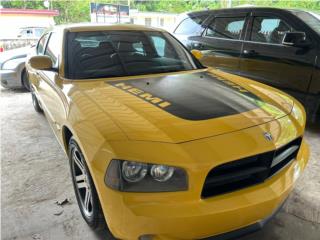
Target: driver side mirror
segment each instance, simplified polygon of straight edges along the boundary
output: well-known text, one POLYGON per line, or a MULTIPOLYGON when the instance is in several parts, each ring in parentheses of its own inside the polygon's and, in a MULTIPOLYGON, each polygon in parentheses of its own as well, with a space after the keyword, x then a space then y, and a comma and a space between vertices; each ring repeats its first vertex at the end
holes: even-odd
POLYGON ((290 32, 286 33, 283 39, 282 44, 287 46, 300 47, 302 48, 310 46, 311 44, 306 38, 306 34, 303 32, 290 32))
POLYGON ((53 66, 53 64, 51 58, 47 56, 32 56, 28 61, 28 63, 31 67, 32 68, 36 70, 51 70, 53 66))
POLYGON ((202 52, 198 50, 194 49, 192 50, 191 51, 191 52, 196 59, 201 60, 201 59, 203 56, 202 52))

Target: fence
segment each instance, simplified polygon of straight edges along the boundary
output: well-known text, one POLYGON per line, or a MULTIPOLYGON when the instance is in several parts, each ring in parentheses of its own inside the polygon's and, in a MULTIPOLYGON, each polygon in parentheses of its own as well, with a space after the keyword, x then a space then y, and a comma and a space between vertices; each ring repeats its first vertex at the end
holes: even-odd
POLYGON ((22 47, 29 46, 36 44, 36 43, 38 39, 31 39, 27 38, 29 39, 0 39, 0 52, 22 47))

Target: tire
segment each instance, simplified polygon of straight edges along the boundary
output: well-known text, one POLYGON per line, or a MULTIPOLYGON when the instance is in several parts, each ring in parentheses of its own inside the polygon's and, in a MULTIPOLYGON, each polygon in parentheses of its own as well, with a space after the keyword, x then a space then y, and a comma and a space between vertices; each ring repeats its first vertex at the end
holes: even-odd
POLYGON ((43 109, 42 109, 40 104, 36 96, 33 92, 31 92, 32 98, 32 103, 34 108, 36 112, 41 113, 43 113, 43 109))
POLYGON ((30 92, 31 90, 30 84, 27 71, 24 69, 23 70, 21 76, 21 78, 22 84, 25 89, 30 92))
POLYGON ((76 197, 80 211, 84 219, 90 227, 94 230, 98 230, 107 229, 104 217, 96 190, 91 176, 84 157, 78 145, 72 136, 69 142, 68 153, 69 160, 72 179, 73 184, 76 197))

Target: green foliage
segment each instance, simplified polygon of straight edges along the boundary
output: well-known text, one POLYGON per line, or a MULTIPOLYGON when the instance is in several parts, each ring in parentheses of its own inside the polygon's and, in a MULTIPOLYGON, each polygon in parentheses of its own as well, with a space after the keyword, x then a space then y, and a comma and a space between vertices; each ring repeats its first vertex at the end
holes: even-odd
MULTIPOLYGON (((50 0, 51 5, 50 8, 59 10, 60 15, 54 18, 57 24, 67 23, 84 22, 90 21, 90 2, 123 4, 126 5, 129 1, 131 9, 137 9, 140 11, 167 12, 172 13, 180 13, 188 11, 194 11, 208 9, 214 9, 228 6, 228 0, 50 0)), ((295 8, 315 11, 320 13, 320 0, 232 0, 232 6, 237 6, 245 4, 249 4, 259 6, 265 6, 283 8, 295 8)), ((6 8, 17 8, 40 9, 45 9, 43 2, 43 0, 0 0, 1 5, 6 8)))
POLYGON ((81 1, 69 0, 57 1, 59 0, 55 0, 51 2, 52 4, 52 9, 58 9, 60 14, 59 16, 55 17, 56 24, 71 23, 86 22, 90 21, 90 1, 88 0, 81 1))

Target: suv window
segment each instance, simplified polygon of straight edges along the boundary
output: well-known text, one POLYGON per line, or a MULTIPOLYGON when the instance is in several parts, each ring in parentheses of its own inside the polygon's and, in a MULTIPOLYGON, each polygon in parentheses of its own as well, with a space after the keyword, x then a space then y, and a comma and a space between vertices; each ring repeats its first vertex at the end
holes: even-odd
POLYGON ((274 17, 255 17, 253 23, 250 41, 261 42, 279 44, 281 44, 284 36, 286 32, 290 32, 292 31, 292 27, 291 27, 281 19, 274 17))
POLYGON ((208 26, 208 28, 206 32, 206 36, 230 39, 240 39, 243 29, 245 21, 245 17, 219 17, 214 19, 212 23, 208 26))
POLYGON ((42 36, 38 42, 37 49, 37 55, 42 55, 44 54, 44 50, 47 39, 49 35, 47 34, 46 34, 42 36))
POLYGON ((205 20, 208 16, 209 15, 202 15, 195 17, 187 18, 182 21, 181 22, 174 32, 176 34, 186 35, 195 34, 199 34, 203 31, 203 27, 201 25, 205 20))
POLYGON ((311 12, 295 11, 293 11, 291 12, 303 21, 308 25, 315 31, 319 34, 320 34, 320 16, 318 14, 311 12))
POLYGON ((57 67, 57 63, 59 51, 59 43, 58 39, 57 34, 53 32, 54 33, 51 33, 47 46, 45 51, 45 55, 49 56, 52 60, 53 64, 53 67, 57 67))

